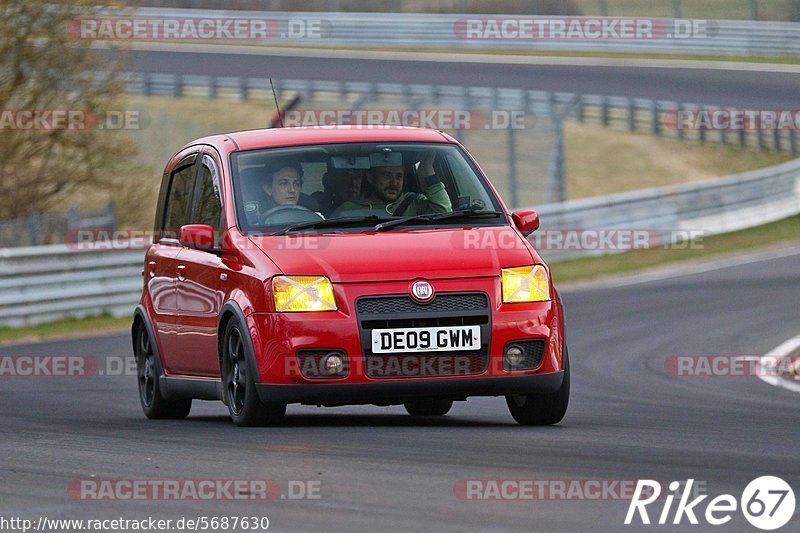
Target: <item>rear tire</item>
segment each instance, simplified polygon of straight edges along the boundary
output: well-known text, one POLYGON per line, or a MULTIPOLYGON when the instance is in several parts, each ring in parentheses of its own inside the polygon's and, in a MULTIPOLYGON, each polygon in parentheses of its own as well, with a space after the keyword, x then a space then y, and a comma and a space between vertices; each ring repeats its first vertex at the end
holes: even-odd
POLYGON ((453 400, 435 399, 418 399, 403 403, 407 413, 413 416, 444 416, 449 412, 453 404, 453 400))
POLYGON ((564 417, 568 407, 570 390, 570 373, 568 352, 565 347, 564 354, 564 376, 560 389, 551 393, 539 394, 506 396, 506 401, 510 412, 515 421, 521 425, 551 425, 560 422, 564 417))
POLYGON ((222 379, 226 403, 232 420, 237 426, 252 427, 276 425, 282 422, 285 416, 286 404, 268 405, 262 403, 256 390, 254 376, 255 369, 250 368, 250 361, 254 359, 244 338, 243 329, 234 319, 228 323, 224 336, 222 362, 222 379))
POLYGON ((146 327, 142 322, 136 332, 135 356, 137 364, 137 378, 140 401, 144 414, 150 419, 182 419, 187 417, 191 409, 192 399, 168 401, 163 398, 160 388, 158 363, 151 338, 146 327))

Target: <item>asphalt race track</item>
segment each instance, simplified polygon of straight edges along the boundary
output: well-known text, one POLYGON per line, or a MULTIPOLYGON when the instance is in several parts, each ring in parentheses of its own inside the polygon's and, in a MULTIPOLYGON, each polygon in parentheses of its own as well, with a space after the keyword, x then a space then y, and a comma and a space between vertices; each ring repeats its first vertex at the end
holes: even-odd
MULTIPOLYGON (((461 500, 453 494, 456 482, 468 479, 607 480, 700 480, 711 496, 730 492, 737 498, 750 480, 761 475, 779 475, 797 490, 800 485, 798 395, 754 378, 671 377, 664 368, 666 358, 674 354, 762 354, 800 332, 800 315, 797 311, 800 254, 634 285, 576 290, 564 293, 573 376, 571 406, 564 421, 555 427, 528 428, 515 425, 501 398, 474 399, 460 403, 443 419, 414 420, 398 407, 353 407, 330 409, 290 406, 285 427, 246 429, 234 427, 223 404, 198 402, 185 421, 147 421, 140 410, 134 376, 0 377, 2 480, 0 487, 0 515, 39 518, 172 518, 206 516, 269 516, 272 529, 283 531, 489 531, 752 530, 739 511, 723 529, 701 524, 693 527, 623 527, 628 500, 492 501, 461 500), (319 500, 231 501, 79 501, 68 496, 67 485, 77 479, 267 479, 279 481, 285 495, 289 480, 320 480, 319 500)), ((130 344, 126 335, 0 349, 2 355, 87 355, 100 358, 130 356, 130 344)), ((783 531, 797 530, 798 515, 783 531)), ((650 514, 656 521, 661 505, 650 514)))
MULTIPOLYGON (((228 76, 261 78, 310 79, 337 81, 362 81, 504 87, 660 99, 701 104, 745 106, 756 109, 788 108, 796 109, 800 104, 797 88, 800 84, 800 72, 760 72, 732 69, 691 68, 646 66, 636 62, 634 66, 592 66, 521 64, 485 63, 476 64, 457 60, 458 54, 451 54, 453 61, 427 61, 421 54, 414 60, 408 60, 409 55, 394 54, 395 59, 367 59, 340 57, 301 57, 273 51, 261 54, 194 52, 176 52, 179 48, 161 50, 131 50, 126 52, 126 68, 131 71, 155 73, 228 76)), ((225 50, 225 46, 208 49, 225 50)))

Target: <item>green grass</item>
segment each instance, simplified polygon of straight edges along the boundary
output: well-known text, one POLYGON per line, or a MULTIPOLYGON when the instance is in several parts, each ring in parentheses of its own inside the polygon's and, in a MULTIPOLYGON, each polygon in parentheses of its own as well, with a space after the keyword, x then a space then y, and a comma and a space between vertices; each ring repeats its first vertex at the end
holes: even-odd
POLYGON ((117 318, 107 315, 83 318, 70 318, 50 323, 18 328, 12 328, 4 327, 0 328, 0 344, 6 344, 31 343, 54 338, 69 338, 73 336, 83 336, 89 333, 93 335, 117 333, 129 329, 132 323, 132 317, 117 318))
POLYGON ((800 214, 782 220, 748 229, 703 238, 695 243, 696 249, 671 249, 657 248, 596 257, 573 259, 551 263, 551 273, 556 283, 591 279, 607 275, 628 273, 648 268, 724 255, 800 239, 800 214))

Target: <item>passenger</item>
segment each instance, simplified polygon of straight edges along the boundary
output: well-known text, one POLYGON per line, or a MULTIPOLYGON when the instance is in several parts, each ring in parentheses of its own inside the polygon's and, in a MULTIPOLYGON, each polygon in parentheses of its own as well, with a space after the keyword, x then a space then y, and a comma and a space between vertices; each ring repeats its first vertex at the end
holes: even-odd
POLYGON ((370 192, 366 199, 355 198, 345 202, 334 211, 331 217, 369 214, 401 216, 410 216, 446 212, 452 211, 451 201, 440 178, 435 175, 433 167, 435 152, 430 152, 420 164, 418 173, 425 188, 424 193, 409 192, 403 193, 405 178, 405 168, 393 161, 386 165, 382 165, 379 157, 366 177, 370 192))

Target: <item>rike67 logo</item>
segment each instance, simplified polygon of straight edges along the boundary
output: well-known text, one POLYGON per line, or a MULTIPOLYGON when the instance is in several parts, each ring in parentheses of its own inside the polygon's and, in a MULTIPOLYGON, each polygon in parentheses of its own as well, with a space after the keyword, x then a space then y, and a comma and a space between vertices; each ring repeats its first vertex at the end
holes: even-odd
POLYGON ((636 524, 681 525, 686 520, 689 524, 696 525, 700 523, 698 517, 703 518, 708 525, 725 525, 731 521, 734 513, 740 510, 750 524, 760 530, 775 530, 787 524, 794 515, 796 502, 794 493, 790 485, 781 478, 773 476, 762 476, 751 481, 745 488, 738 501, 732 494, 722 494, 706 502, 708 495, 698 495, 692 499, 694 479, 689 479, 684 483, 673 481, 668 485, 669 493, 664 494, 663 505, 656 504, 649 511, 658 511, 657 507, 661 507, 660 512, 651 519, 647 508, 662 497, 662 486, 657 480, 639 480, 635 490, 624 521, 626 525, 636 524), (677 501, 673 512, 673 502, 677 501))

